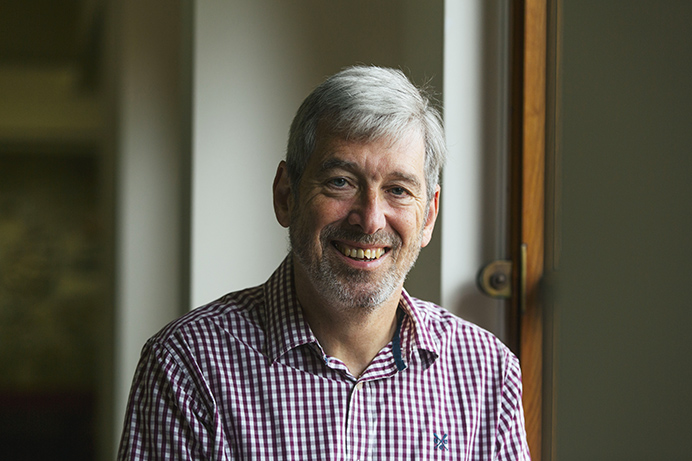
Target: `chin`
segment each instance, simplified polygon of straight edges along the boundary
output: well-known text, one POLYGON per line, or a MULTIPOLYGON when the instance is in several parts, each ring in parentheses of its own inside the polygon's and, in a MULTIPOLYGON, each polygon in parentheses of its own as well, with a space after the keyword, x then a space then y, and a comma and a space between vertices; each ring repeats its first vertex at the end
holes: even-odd
POLYGON ((313 282, 322 295, 333 303, 351 309, 362 309, 368 312, 371 312, 391 298, 399 285, 396 281, 390 279, 378 282, 379 287, 375 289, 372 288, 372 284, 368 282, 367 286, 359 287, 359 282, 355 281, 342 280, 338 277, 326 272, 321 272, 318 276, 320 280, 313 280, 313 282))

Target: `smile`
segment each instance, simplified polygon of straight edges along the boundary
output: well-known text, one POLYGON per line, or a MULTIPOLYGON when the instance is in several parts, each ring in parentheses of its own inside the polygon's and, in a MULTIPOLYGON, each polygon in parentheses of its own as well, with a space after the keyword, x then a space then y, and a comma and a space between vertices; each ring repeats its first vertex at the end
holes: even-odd
POLYGON ((379 259, 382 255, 386 253, 386 248, 370 248, 366 249, 349 247, 341 243, 335 243, 334 244, 337 250, 341 252, 343 255, 352 259, 360 260, 364 260, 371 261, 379 259))

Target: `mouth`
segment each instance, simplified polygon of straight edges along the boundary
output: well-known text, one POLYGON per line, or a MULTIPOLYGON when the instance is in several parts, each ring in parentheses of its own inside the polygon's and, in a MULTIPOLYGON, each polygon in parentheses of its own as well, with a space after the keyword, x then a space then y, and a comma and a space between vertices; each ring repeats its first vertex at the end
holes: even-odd
POLYGON ((388 251, 388 247, 362 248, 352 247, 340 242, 333 242, 334 247, 345 256, 356 261, 373 261, 378 259, 384 255, 388 251))

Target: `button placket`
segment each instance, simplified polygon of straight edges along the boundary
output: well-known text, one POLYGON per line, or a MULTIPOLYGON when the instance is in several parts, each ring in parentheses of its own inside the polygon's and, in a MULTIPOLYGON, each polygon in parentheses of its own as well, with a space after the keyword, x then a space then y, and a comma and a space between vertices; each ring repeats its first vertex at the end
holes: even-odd
POLYGON ((367 453, 370 448, 371 431, 370 414, 367 393, 367 383, 360 381, 354 385, 350 398, 349 407, 347 445, 348 454, 347 459, 363 460, 368 459, 367 453))

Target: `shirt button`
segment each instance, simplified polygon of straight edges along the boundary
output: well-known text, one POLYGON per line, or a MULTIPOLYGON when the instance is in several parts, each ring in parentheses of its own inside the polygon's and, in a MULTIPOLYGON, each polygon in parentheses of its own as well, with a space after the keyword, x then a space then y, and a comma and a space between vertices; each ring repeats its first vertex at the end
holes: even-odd
POLYGON ((363 386, 362 382, 358 382, 355 387, 356 392, 361 390, 363 386))

